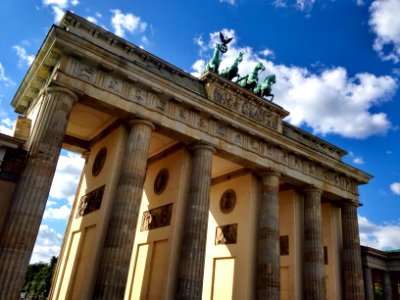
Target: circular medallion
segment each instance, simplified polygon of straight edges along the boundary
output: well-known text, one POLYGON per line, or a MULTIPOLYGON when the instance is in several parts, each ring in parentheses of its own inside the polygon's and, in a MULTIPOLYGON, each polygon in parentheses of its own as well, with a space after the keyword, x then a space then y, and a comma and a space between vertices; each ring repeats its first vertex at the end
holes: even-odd
POLYGON ((236 194, 234 190, 230 189, 228 190, 226 190, 221 197, 220 202, 220 209, 222 213, 226 214, 230 213, 234 209, 236 202, 236 194))
POLYGON ((167 169, 162 169, 157 175, 154 182, 154 192, 157 194, 161 194, 165 189, 167 185, 169 177, 169 173, 167 169))
POLYGON ((98 176, 100 173, 104 165, 106 158, 107 154, 107 150, 104 146, 103 148, 101 148, 97 154, 92 167, 92 175, 94 176, 98 176))

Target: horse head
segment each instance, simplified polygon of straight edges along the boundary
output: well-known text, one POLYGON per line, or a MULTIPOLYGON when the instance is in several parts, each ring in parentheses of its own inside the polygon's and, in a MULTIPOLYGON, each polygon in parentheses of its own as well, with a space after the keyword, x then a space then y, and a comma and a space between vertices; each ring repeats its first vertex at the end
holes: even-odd
POLYGON ((256 72, 263 71, 265 70, 265 66, 260 62, 259 61, 255 67, 255 70, 256 72))
POLYGON ((242 62, 243 58, 243 53, 241 52, 239 52, 239 54, 237 58, 236 57, 237 62, 242 62))

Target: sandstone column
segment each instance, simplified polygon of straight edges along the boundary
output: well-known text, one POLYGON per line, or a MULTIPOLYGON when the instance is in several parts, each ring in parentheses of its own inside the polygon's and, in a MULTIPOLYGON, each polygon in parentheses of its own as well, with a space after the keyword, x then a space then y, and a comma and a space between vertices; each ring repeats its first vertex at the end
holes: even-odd
POLYGON ((350 200, 343 203, 341 207, 342 230, 343 240, 343 251, 342 255, 344 278, 344 292, 346 300, 355 299, 365 299, 365 294, 364 290, 362 266, 360 241, 359 237, 359 233, 357 213, 358 202, 350 201, 350 200))
POLYGON ((8 214, 0 235, 0 299, 18 299, 24 280, 25 275, 39 229, 55 171, 70 114, 74 104, 78 99, 77 95, 67 89, 59 87, 50 87, 47 91, 46 99, 35 125, 34 130, 29 142, 30 146, 28 162, 17 184, 16 190, 9 209, 8 214))
POLYGON ((383 287, 384 299, 387 300, 391 300, 393 299, 392 292, 391 280, 389 271, 384 271, 383 274, 383 287))
POLYGON ((311 300, 319 300, 326 299, 326 292, 325 273, 322 226, 321 200, 322 190, 314 187, 309 187, 304 190, 304 276, 303 280, 304 292, 304 299, 311 300))
POLYGON ((261 191, 258 220, 257 269, 257 294, 259 299, 280 300, 280 249, 279 226, 279 182, 280 174, 274 171, 268 171, 262 174, 261 191))
POLYGON ((97 280, 94 292, 94 299, 124 299, 124 294, 126 286, 129 267, 135 236, 135 233, 146 174, 148 152, 151 138, 151 134, 155 127, 151 122, 144 120, 133 120, 130 124, 131 127, 126 145, 118 183, 113 201, 111 214, 100 263, 97 280))
POLYGON ((194 300, 202 298, 202 293, 205 253, 206 249, 206 241, 208 220, 211 177, 212 163, 214 148, 204 144, 197 144, 192 148, 193 152, 193 157, 192 168, 188 198, 186 200, 186 214, 182 237, 181 254, 178 268, 176 298, 174 299, 187 299, 194 300))
POLYGON ((371 268, 365 267, 364 270, 364 274, 365 292, 366 300, 374 300, 373 280, 372 276, 372 272, 371 268))

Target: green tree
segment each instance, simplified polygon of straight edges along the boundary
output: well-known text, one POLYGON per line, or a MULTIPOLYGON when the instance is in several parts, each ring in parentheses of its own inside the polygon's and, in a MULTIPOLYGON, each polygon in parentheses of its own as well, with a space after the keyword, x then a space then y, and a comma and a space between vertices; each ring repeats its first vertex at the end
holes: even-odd
POLYGON ((43 263, 38 263, 29 265, 27 272, 23 289, 23 292, 25 292, 25 298, 34 296, 40 299, 46 299, 49 293, 52 279, 57 261, 57 258, 53 256, 49 264, 43 263))

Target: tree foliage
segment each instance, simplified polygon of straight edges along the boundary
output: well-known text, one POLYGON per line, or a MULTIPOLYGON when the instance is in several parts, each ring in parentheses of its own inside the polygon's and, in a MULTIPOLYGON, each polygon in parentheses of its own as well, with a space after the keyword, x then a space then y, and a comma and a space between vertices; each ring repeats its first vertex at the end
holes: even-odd
POLYGON ((46 299, 49 293, 52 279, 57 261, 57 258, 53 256, 49 264, 43 263, 38 263, 29 265, 27 272, 23 289, 23 292, 25 292, 25 298, 29 299, 29 297, 36 297, 39 299, 46 299))

